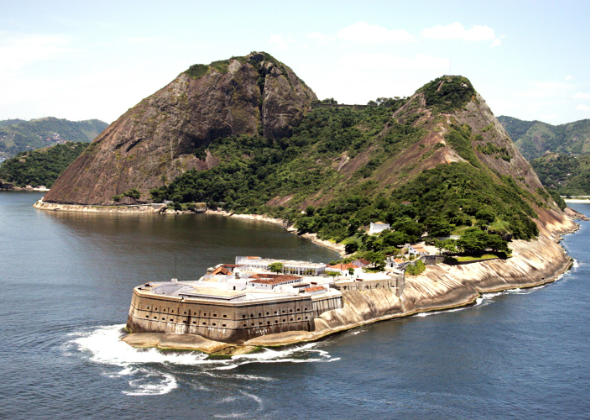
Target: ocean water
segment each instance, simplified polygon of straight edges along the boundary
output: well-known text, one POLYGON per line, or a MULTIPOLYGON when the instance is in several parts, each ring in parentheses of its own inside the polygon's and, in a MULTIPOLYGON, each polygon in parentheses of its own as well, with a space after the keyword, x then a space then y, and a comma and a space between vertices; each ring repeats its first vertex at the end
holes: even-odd
MULTIPOLYGON (((345 332, 317 342, 225 359, 211 359, 199 353, 136 350, 119 341, 128 311, 132 287, 143 282, 176 277, 183 279, 198 278, 208 267, 220 262, 232 262, 235 255, 255 255, 330 261, 336 254, 271 225, 204 215, 161 216, 145 215, 91 215, 43 212, 31 208, 41 193, 0 193, 0 418, 46 419, 51 418, 302 418, 440 419, 553 418, 590 418, 590 344, 588 320, 590 316, 590 222, 582 222, 580 232, 564 237, 564 245, 575 261, 573 269, 553 284, 538 288, 483 296, 473 307, 383 322, 345 332)), ((590 205, 571 204, 576 209, 590 215, 590 205)))

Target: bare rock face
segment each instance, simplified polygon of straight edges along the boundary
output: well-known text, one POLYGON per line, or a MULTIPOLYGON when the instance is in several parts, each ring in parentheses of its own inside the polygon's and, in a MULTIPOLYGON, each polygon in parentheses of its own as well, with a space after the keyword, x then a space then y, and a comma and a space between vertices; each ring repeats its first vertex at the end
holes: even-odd
POLYGON ((194 150, 220 137, 261 134, 268 138, 277 138, 290 135, 292 129, 310 109, 312 101, 318 99, 314 93, 291 69, 265 53, 252 53, 247 56, 214 62, 209 65, 196 65, 181 74, 168 85, 129 110, 103 132, 89 147, 56 181, 43 201, 53 203, 109 205, 115 203, 113 197, 136 187, 142 194, 138 201, 146 201, 149 197, 149 189, 167 184, 189 169, 204 170, 216 166, 219 162, 209 155, 200 159, 193 155, 194 150))

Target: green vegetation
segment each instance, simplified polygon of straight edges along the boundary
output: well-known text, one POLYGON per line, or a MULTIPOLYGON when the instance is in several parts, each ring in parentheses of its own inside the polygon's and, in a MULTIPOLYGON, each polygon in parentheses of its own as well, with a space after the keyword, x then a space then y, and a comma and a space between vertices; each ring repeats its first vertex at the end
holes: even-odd
POLYGON ((537 173, 541 182, 548 188, 557 191, 551 195, 561 207, 559 194, 566 195, 590 195, 590 155, 574 156, 570 156, 562 154, 549 153, 540 158, 532 160, 531 164, 537 173))
POLYGON ((69 141, 74 142, 90 142, 109 125, 99 120, 91 120, 75 122, 51 117, 28 121, 18 120, 9 120, 0 122, 0 157, 12 157, 21 152, 33 150, 63 142, 69 141), (13 122, 14 124, 8 125, 13 122))
POLYGON ((459 126, 455 124, 452 124, 449 131, 445 136, 445 138, 453 147, 461 157, 468 161, 474 166, 479 168, 481 165, 474 152, 471 141, 472 139, 471 127, 466 124, 459 126))
POLYGON ((0 178, 21 187, 28 185, 35 187, 43 185, 47 187, 51 187, 56 179, 87 147, 89 143, 77 143, 69 142, 65 144, 60 144, 46 148, 28 152, 23 152, 18 154, 14 157, 3 162, 0 166, 0 178))
MULTIPOLYGON (((133 200, 138 200, 141 196, 141 195, 140 191, 135 188, 131 188, 123 193, 124 194, 119 194, 114 196, 113 199, 115 202, 119 202, 125 197, 131 198, 133 200)), ((176 209, 179 210, 181 209, 176 209)))
POLYGON ((188 70, 185 73, 190 77, 193 79, 197 80, 204 76, 206 74, 210 72, 210 68, 208 65, 200 64, 197 64, 190 66, 188 70))
POLYGON ((496 159, 500 158, 506 161, 510 161, 513 157, 508 150, 504 147, 497 146, 496 144, 490 142, 486 142, 485 146, 481 145, 478 145, 477 150, 484 154, 489 155, 493 155, 496 159))
MULTIPOLYGON (((546 191, 530 192, 511 177, 503 176, 482 164, 475 152, 476 142, 483 142, 483 136, 472 133, 470 125, 451 124, 446 134, 447 144, 427 145, 423 140, 432 128, 432 121, 423 121, 424 110, 419 106, 412 107, 416 99, 378 98, 374 106, 361 108, 317 106, 306 116, 289 137, 269 139, 258 136, 243 136, 218 139, 193 151, 196 156, 204 156, 207 151, 220 160, 219 166, 203 171, 188 171, 171 183, 149 191, 154 201, 172 200, 176 204, 200 201, 239 213, 264 214, 285 219, 294 224, 301 233, 314 232, 321 238, 344 244, 347 252, 372 258, 375 252, 382 262, 385 255, 398 255, 402 244, 420 241, 426 231, 430 241, 460 231, 467 242, 447 244, 445 249, 477 254, 482 249, 509 250, 504 238, 530 239, 539 234, 530 202, 543 203, 546 191), (425 162, 439 147, 451 147, 467 161, 439 165, 429 170, 412 172, 419 162, 425 162), (392 228, 377 235, 366 234, 368 224, 378 220, 390 223, 392 228), (415 154, 408 159, 408 150, 415 154)), ((444 112, 463 107, 475 94, 471 84, 463 78, 441 78, 421 88, 432 109, 444 112)), ((510 160, 508 149, 490 143, 481 145, 482 151, 510 160)), ((325 104, 335 105, 330 98, 325 104)))
POLYGON ((443 113, 450 113, 465 106, 472 98, 476 93, 470 81, 464 77, 440 77, 422 87, 417 91, 424 94, 427 106, 433 108, 435 111, 443 113))
POLYGON ((420 274, 426 270, 426 266, 425 265, 421 260, 417 260, 415 263, 411 264, 408 265, 405 271, 406 275, 415 276, 420 274))
POLYGON ((538 121, 524 121, 511 117, 501 116, 497 118, 504 126, 517 147, 526 159, 530 161, 541 157, 546 151, 571 155, 590 154, 590 120, 588 119, 560 125, 556 126, 538 121))
POLYGON ((272 272, 279 273, 283 271, 284 266, 282 263, 276 262, 269 265, 269 270, 272 272))

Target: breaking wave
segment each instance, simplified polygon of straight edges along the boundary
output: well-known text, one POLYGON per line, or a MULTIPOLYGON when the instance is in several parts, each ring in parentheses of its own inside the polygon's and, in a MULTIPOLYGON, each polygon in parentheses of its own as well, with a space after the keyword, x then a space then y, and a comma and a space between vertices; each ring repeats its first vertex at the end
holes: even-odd
MULTIPOLYGON (((137 349, 120 340, 124 325, 102 326, 87 332, 70 334, 71 339, 62 347, 65 356, 81 355, 105 368, 104 375, 114 379, 122 378, 128 381, 128 389, 122 391, 123 394, 131 396, 146 396, 167 394, 178 387, 178 380, 175 370, 187 366, 197 368, 182 374, 190 377, 196 375, 218 377, 229 377, 222 371, 231 371, 242 365, 261 363, 310 363, 333 362, 341 359, 332 357, 327 351, 317 348, 320 343, 312 343, 280 349, 264 349, 255 353, 235 356, 225 359, 210 358, 203 352, 165 352, 155 349, 137 349)), ((232 379, 242 381, 271 381, 275 379, 262 376, 230 373, 232 379)))

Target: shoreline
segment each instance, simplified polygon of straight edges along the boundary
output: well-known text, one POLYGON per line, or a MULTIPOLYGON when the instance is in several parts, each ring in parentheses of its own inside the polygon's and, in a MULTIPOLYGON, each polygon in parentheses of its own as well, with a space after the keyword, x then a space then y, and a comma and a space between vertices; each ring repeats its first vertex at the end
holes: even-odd
MULTIPOLYGON (((314 331, 294 331, 257 337, 242 343, 229 343, 213 341, 197 335, 184 334, 142 333, 128 334, 120 339, 137 348, 156 348, 164 350, 199 351, 210 355, 227 357, 256 351, 263 347, 279 347, 320 340, 328 336, 373 323, 412 316, 421 313, 453 309, 473 305, 483 294, 502 292, 513 289, 533 288, 554 282, 571 268, 573 261, 560 245, 561 235, 575 233, 580 227, 573 218, 589 220, 573 210, 559 223, 550 225, 534 242, 516 241, 512 243, 513 257, 508 260, 489 260, 461 266, 450 266, 443 264, 431 266, 419 276, 406 277, 406 289, 399 299, 393 292, 384 289, 347 292, 343 295, 346 304, 343 308, 324 313, 317 318, 314 331)), ((33 206, 44 210, 136 213, 144 211, 135 208, 117 209, 107 206, 98 209, 94 206, 68 205, 44 203, 40 200, 33 206)), ((295 229, 284 220, 261 215, 236 214, 220 210, 206 210, 209 214, 274 224, 283 227, 289 232, 296 233, 295 229)), ((331 249, 344 256, 344 246, 321 240, 314 234, 302 234, 316 244, 331 249)), ((147 213, 158 213, 148 209, 147 213)))
POLYGON ((400 298, 390 291, 382 289, 346 292, 343 297, 346 303, 343 308, 324 313, 317 318, 314 331, 294 331, 257 337, 242 343, 227 343, 212 341, 196 335, 181 334, 147 333, 129 334, 121 339, 136 348, 156 348, 163 350, 199 351, 215 356, 229 356, 248 353, 264 347, 279 347, 317 341, 329 336, 373 323, 412 316, 418 314, 473 306, 483 294, 538 287, 554 282, 571 269, 573 262, 559 243, 561 235, 575 233, 579 228, 578 224, 572 224, 550 236, 540 236, 535 242, 514 241, 514 256, 508 260, 494 260, 475 263, 465 266, 450 266, 442 264, 431 266, 420 276, 406 277, 406 289, 400 298))

